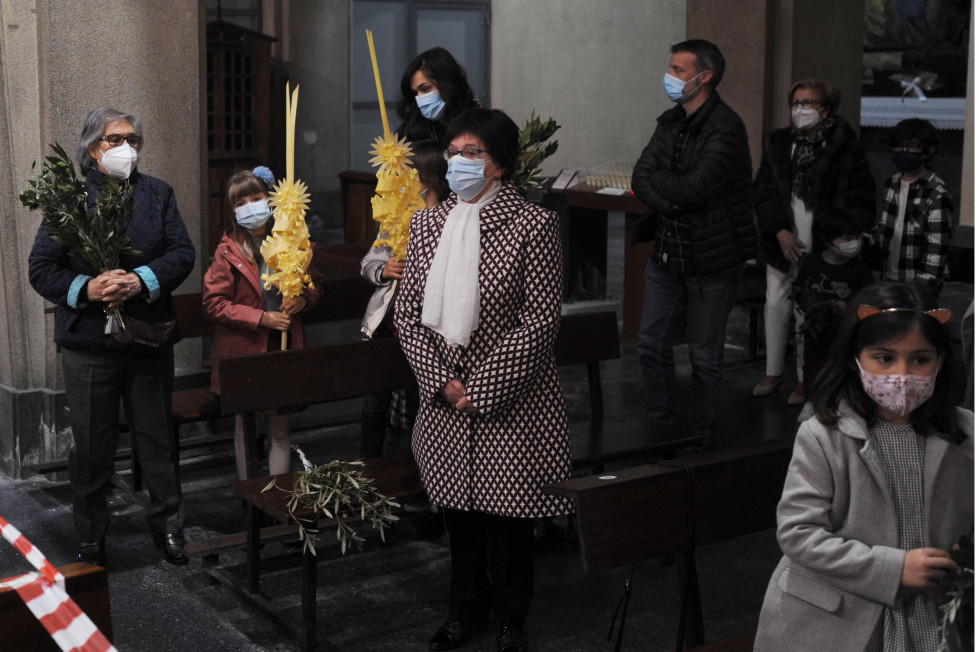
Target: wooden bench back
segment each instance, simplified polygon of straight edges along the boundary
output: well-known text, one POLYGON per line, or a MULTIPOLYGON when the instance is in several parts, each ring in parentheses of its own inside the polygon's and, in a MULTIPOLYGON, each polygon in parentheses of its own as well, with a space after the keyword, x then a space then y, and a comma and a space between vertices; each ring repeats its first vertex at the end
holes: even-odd
POLYGON ((366 394, 413 387, 416 380, 396 338, 386 338, 343 344, 267 353, 214 360, 218 370, 221 413, 225 415, 266 410, 275 408, 318 403, 362 396, 366 394))
POLYGON ((776 507, 780 499, 794 439, 784 438, 747 447, 728 449, 610 473, 573 479, 545 487, 545 492, 568 497, 576 500, 583 568, 587 572, 600 571, 643 560, 675 553, 774 527, 776 507))
MULTIPOLYGON (((360 277, 330 279, 322 282, 323 295, 321 300, 313 310, 303 315, 304 324, 312 324, 362 318, 374 289, 370 284, 360 277)), ((202 293, 172 295, 174 307, 182 338, 213 336, 216 325, 205 317, 202 306, 202 293)))
MULTIPOLYGON (((414 387, 416 382, 398 341, 391 338, 289 351, 273 352, 217 360, 222 414, 226 415, 351 398, 371 393, 414 387)), ((598 361, 619 357, 617 326, 614 312, 574 315, 563 318, 555 349, 559 364, 589 363, 597 366, 598 361)), ((591 397, 601 405, 600 379, 591 397)))

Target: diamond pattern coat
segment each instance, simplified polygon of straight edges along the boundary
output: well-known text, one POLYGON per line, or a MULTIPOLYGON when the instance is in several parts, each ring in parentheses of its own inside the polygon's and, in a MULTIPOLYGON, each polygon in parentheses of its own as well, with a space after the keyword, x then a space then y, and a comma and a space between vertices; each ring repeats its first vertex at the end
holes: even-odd
POLYGON ((508 181, 500 192, 480 213, 480 257, 479 272, 480 322, 467 347, 450 347, 442 336, 420 323, 427 278, 449 210, 459 201, 454 193, 439 206, 416 213, 412 220, 406 269, 395 308, 395 318, 404 352, 417 377, 422 398, 411 445, 430 499, 437 505, 515 517, 544 517, 570 512, 568 500, 542 494, 542 485, 570 478, 570 451, 566 416, 553 350, 561 315, 562 259, 558 215, 526 202, 508 181), (445 400, 441 391, 451 379, 460 379, 479 414, 466 415, 445 400))

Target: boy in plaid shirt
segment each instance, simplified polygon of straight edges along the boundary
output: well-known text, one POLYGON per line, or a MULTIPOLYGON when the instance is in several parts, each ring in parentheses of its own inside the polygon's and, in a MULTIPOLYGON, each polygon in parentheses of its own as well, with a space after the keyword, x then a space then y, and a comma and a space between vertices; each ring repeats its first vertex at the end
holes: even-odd
POLYGON ((913 118, 901 121, 889 135, 888 142, 892 149, 892 159, 900 171, 885 182, 885 194, 882 213, 875 230, 874 239, 881 252, 883 261, 882 278, 886 280, 927 284, 937 294, 947 274, 947 258, 952 232, 953 201, 946 184, 927 166, 937 150, 937 132, 931 123, 922 119, 913 118))

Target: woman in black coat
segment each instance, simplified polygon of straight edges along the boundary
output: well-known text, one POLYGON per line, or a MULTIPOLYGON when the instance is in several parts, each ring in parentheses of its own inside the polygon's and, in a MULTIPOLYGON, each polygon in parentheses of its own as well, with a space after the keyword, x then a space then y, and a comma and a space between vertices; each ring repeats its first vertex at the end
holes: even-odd
MULTIPOLYGON (((789 318, 792 307, 789 293, 801 256, 820 248, 812 239, 812 221, 824 208, 833 207, 847 211, 864 232, 870 229, 876 214, 876 186, 868 166, 863 147, 852 128, 836 113, 841 101, 840 91, 828 81, 808 78, 794 83, 788 96, 793 126, 775 130, 764 142, 762 161, 754 183, 753 195, 758 224, 761 256, 766 263, 767 284, 765 314, 767 358, 766 376, 753 390, 754 396, 769 396, 777 390, 784 368, 789 318)), ((801 352, 797 352, 798 383, 787 402, 800 405, 804 400, 802 381, 801 352)))

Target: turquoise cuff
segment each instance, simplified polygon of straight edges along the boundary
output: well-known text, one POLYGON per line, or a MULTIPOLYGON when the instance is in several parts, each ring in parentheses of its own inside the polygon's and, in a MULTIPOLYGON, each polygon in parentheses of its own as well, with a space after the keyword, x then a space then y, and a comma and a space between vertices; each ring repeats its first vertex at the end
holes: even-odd
POLYGON ((68 291, 67 302, 68 306, 74 309, 79 309, 84 307, 88 302, 84 299, 79 302, 79 296, 89 280, 94 277, 84 275, 78 275, 73 281, 68 291))
POLYGON ((148 297, 147 302, 150 303, 156 300, 160 295, 161 289, 159 281, 153 271, 148 266, 142 266, 133 270, 142 280, 148 292, 148 297))

